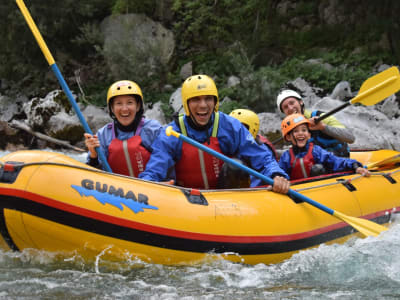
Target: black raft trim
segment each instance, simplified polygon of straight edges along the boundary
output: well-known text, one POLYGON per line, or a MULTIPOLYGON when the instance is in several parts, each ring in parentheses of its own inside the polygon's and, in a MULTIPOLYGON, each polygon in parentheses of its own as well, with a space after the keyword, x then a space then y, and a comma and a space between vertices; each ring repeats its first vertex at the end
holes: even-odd
POLYGON ((385 174, 383 175, 385 179, 387 179, 391 184, 395 184, 398 182, 389 174, 385 174))
MULTIPOLYGON (((310 237, 291 241, 275 242, 246 243, 226 242, 207 241, 164 235, 136 229, 129 228, 97 220, 50 207, 45 205, 21 198, 9 196, 0 196, 0 209, 8 208, 23 212, 61 224, 74 228, 98 234, 109 237, 142 244, 169 249, 201 253, 207 253, 211 252, 216 253, 234 252, 240 255, 252 255, 273 254, 282 253, 304 249, 348 235, 355 232, 353 228, 349 226, 344 227, 310 237)), ((390 219, 390 214, 370 220, 379 223, 387 223, 390 219)))
POLYGON ((4 211, 4 209, 1 209, 0 212, 0 233, 7 244, 11 250, 18 251, 19 251, 19 249, 15 243, 13 241, 10 235, 5 222, 4 211))

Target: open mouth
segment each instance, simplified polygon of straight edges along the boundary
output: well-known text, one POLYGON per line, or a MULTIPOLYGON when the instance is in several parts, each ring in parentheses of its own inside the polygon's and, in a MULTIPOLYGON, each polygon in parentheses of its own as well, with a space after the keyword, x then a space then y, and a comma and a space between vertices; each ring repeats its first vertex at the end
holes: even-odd
POLYGON ((296 137, 297 144, 298 143, 306 143, 306 141, 307 141, 305 137, 296 137))
POLYGON ((131 116, 131 114, 120 114, 119 117, 122 118, 130 118, 131 116))
POLYGON ((209 113, 207 112, 203 113, 196 113, 196 117, 200 120, 207 120, 209 115, 209 113))

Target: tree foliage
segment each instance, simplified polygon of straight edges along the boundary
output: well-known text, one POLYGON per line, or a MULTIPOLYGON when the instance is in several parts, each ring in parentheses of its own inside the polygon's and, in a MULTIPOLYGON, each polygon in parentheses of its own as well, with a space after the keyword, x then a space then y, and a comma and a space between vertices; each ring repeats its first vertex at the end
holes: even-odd
MULTIPOLYGON (((80 1, 68 0, 61 1, 51 0, 46 1, 32 0, 25 3, 51 52, 55 58, 58 66, 62 69, 76 68, 81 64, 87 63, 87 59, 96 51, 89 40, 84 44, 85 38, 82 31, 88 24, 98 24, 109 12, 109 0, 84 0, 80 1)), ((0 61, 5 62, 0 69, 0 77, 20 83, 20 87, 29 94, 39 93, 38 87, 49 84, 54 86, 55 80, 51 77, 42 76, 48 71, 47 63, 15 2, 16 1, 2 1, 0 5, 0 27, 3 34, 3 42, 0 47, 0 61)))
MULTIPOLYGON (((277 90, 288 81, 300 77, 329 92, 339 80, 348 80, 355 88, 370 75, 371 69, 379 63, 400 64, 400 21, 398 17, 400 2, 396 0, 368 1, 349 0, 327 1, 305 0, 298 1, 258 0, 237 1, 233 0, 76 0, 55 1, 26 0, 26 4, 56 61, 70 85, 77 90, 75 79, 77 72, 83 77, 83 88, 89 101, 102 104, 109 80, 110 68, 104 61, 103 38, 99 25, 108 16, 115 14, 140 13, 160 22, 174 32, 177 46, 175 55, 170 65, 143 81, 142 89, 146 92, 151 91, 159 99, 169 99, 162 87, 166 84, 180 85, 179 71, 182 65, 192 60, 195 73, 207 73, 215 78, 222 97, 227 96, 233 100, 232 105, 247 106, 259 111, 273 109, 274 96, 277 90), (328 71, 320 66, 311 66, 303 63, 310 58, 318 58, 334 66, 334 70, 328 71), (323 19, 320 12, 328 7, 329 17, 339 10, 343 18, 342 22, 323 19), (227 78, 232 75, 240 77, 240 84, 231 88, 226 85, 227 78)), ((16 88, 30 96, 42 95, 58 85, 14 1, 1 1, 0 6, 0 27, 2 35, 0 46, 0 78, 19 84, 16 88)), ((121 70, 133 70, 140 59, 133 52, 131 60, 122 62, 121 70)))

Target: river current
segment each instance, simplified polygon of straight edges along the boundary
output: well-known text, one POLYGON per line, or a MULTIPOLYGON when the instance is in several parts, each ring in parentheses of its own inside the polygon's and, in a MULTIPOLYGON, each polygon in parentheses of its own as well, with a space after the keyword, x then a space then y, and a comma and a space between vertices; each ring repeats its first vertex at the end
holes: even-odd
MULTIPOLYGON (((79 256, 67 257, 54 253, 26 249, 22 252, 5 252, 0 250, 0 299, 160 299, 400 299, 400 251, 400 215, 389 226, 389 230, 383 233, 379 237, 353 238, 343 244, 321 245, 316 248, 300 252, 284 262, 274 265, 257 264, 253 266, 234 263, 224 260, 212 261, 190 266, 166 266, 150 264, 135 260, 116 263, 102 260, 100 255, 92 264, 84 263, 79 256)), ((82 161, 86 156, 66 153, 76 159, 82 161)), ((0 152, 1 157, 6 152, 0 152)))

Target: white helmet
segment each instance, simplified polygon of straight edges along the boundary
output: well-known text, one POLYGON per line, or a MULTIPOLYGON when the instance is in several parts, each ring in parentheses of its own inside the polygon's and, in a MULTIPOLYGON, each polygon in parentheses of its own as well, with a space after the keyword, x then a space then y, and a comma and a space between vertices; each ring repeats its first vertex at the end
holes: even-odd
POLYGON ((293 97, 299 100, 302 100, 302 97, 296 92, 292 90, 284 90, 280 92, 277 97, 277 106, 279 111, 283 112, 281 108, 281 103, 286 99, 290 97, 293 97))

